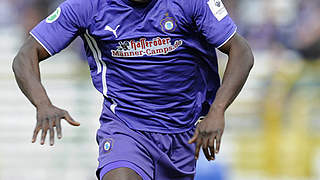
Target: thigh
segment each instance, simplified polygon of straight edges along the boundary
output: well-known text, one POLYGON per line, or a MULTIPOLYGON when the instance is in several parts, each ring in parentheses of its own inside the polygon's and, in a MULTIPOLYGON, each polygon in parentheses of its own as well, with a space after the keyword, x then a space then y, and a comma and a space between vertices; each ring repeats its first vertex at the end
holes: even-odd
POLYGON ((117 168, 110 171, 103 176, 103 180, 142 180, 142 177, 138 175, 135 171, 129 168, 121 167, 123 168, 117 168))

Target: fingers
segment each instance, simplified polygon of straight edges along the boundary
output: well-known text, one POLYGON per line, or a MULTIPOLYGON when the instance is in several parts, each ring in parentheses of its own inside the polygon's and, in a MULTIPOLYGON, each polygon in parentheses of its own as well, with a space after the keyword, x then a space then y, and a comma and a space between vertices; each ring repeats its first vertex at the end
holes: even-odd
POLYGON ((37 124, 34 130, 32 140, 33 144, 36 140, 40 130, 42 131, 41 134, 41 138, 40 143, 41 145, 45 144, 46 135, 47 135, 49 129, 49 136, 50 134, 49 141, 51 146, 55 145, 54 144, 55 132, 54 127, 56 127, 57 135, 58 139, 62 139, 62 134, 61 119, 65 119, 68 123, 74 126, 79 126, 80 124, 72 119, 72 118, 67 111, 58 108, 54 106, 49 106, 51 107, 37 108, 37 124))
POLYGON ((34 143, 36 141, 37 137, 38 134, 41 128, 41 125, 37 123, 37 124, 34 130, 32 139, 32 143, 34 143))
POLYGON ((48 121, 48 117, 43 123, 42 121, 42 128, 41 126, 42 130, 41 139, 40 144, 43 145, 44 145, 45 140, 49 124, 48 123, 49 119, 48 121))
POLYGON ((73 120, 73 119, 69 114, 69 113, 65 111, 63 118, 64 119, 71 125, 76 126, 80 126, 80 123, 73 120))
POLYGON ((202 140, 200 136, 199 135, 199 131, 197 127, 193 136, 188 142, 190 144, 197 142, 196 143, 195 158, 197 160, 199 156, 200 148, 202 144, 202 140))
POLYGON ((55 121, 51 120, 49 122, 49 126, 50 140, 50 146, 53 146, 54 142, 54 127, 53 129, 54 123, 53 122, 55 121))
POLYGON ((199 156, 200 148, 202 144, 202 138, 198 137, 200 138, 197 138, 196 146, 195 155, 195 159, 198 160, 199 156))
POLYGON ((195 142, 196 142, 197 139, 199 135, 199 133, 198 129, 196 129, 194 134, 192 138, 187 142, 190 144, 191 144, 195 142))
POLYGON ((223 131, 219 130, 221 131, 218 130, 218 133, 216 137, 216 153, 218 154, 220 150, 221 141, 222 137, 223 131))
POLYGON ((55 123, 57 134, 58 139, 61 139, 62 137, 62 133, 61 122, 59 118, 56 118, 55 123))
POLYGON ((202 147, 203 152, 205 156, 208 161, 213 160, 215 160, 215 154, 219 152, 221 141, 221 139, 223 131, 219 131, 209 133, 205 132, 206 131, 200 133, 200 132, 197 128, 196 130, 193 137, 188 141, 189 144, 194 143, 196 143, 195 156, 196 161, 199 157, 200 148, 202 147))
POLYGON ((209 140, 209 148, 211 156, 210 158, 212 158, 209 160, 215 160, 215 145, 214 147, 215 138, 213 137, 212 136, 209 140))
POLYGON ((208 150, 208 143, 209 139, 207 138, 205 138, 202 145, 202 149, 205 156, 208 161, 212 160, 211 159, 211 157, 208 150))

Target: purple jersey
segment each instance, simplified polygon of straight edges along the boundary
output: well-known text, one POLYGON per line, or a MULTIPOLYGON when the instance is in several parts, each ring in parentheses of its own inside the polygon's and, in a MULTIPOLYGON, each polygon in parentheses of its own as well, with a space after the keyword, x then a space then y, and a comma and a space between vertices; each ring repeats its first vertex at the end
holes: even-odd
MULTIPOLYGON (((196 120, 201 116, 206 114, 220 84, 216 54, 215 49, 221 46, 236 33, 236 27, 220 0, 152 0, 146 5, 136 4, 128 0, 67 0, 51 15, 32 30, 31 35, 37 39, 51 55, 58 53, 67 46, 74 39, 79 35, 83 39, 94 86, 104 95, 105 99, 104 103, 115 115, 133 129, 138 130, 168 133, 184 132, 191 129, 196 120)), ((102 116, 108 116, 103 111, 102 116)))

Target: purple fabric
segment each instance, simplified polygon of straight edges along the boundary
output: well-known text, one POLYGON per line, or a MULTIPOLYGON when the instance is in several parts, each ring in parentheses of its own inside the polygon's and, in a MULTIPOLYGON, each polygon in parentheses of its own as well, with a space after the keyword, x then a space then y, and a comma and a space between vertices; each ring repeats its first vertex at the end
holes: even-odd
POLYGON ((113 169, 119 167, 128 167, 136 171, 144 179, 175 180, 191 180, 194 178, 196 161, 195 161, 194 156, 195 144, 190 145, 186 142, 193 136, 194 128, 191 130, 183 133, 169 134, 146 132, 133 130, 128 127, 109 110, 108 107, 104 106, 105 111, 107 111, 110 117, 101 117, 100 121, 103 122, 97 133, 97 139, 99 146, 99 166, 97 172, 97 177, 103 177, 104 174, 113 169), (112 144, 112 148, 108 148, 110 144, 112 144), (105 144, 109 144, 106 147, 105 144))
MULTIPOLYGON (((105 104, 123 121, 132 129, 146 131, 168 133, 178 133, 188 131, 200 116, 206 115, 220 85, 217 59, 215 49, 228 40, 236 32, 236 27, 230 17, 226 16, 219 21, 209 8, 207 0, 152 0, 147 6, 138 6, 127 0, 67 0, 60 5, 61 13, 56 21, 49 23, 44 20, 31 31, 32 35, 53 55, 61 51, 77 36, 81 36, 84 42, 93 83, 97 90, 105 96, 105 104)), ((221 7, 220 0, 209 0, 213 6, 221 7)), ((106 116, 104 111, 101 116, 106 116)))

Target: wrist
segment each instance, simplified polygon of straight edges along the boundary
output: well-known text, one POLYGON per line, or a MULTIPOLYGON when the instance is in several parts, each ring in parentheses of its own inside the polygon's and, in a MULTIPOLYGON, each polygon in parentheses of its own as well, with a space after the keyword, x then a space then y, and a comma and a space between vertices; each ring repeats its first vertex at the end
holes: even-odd
POLYGON ((219 104, 213 103, 210 108, 209 114, 211 112, 217 113, 221 113, 224 114, 226 110, 226 106, 225 106, 221 104, 219 104))
POLYGON ((213 104, 210 109, 210 110, 207 115, 207 119, 209 119, 215 121, 220 121, 220 120, 224 121, 225 119, 224 120, 225 112, 225 108, 224 108, 220 106, 216 106, 213 104))
POLYGON ((41 101, 36 104, 35 105, 36 109, 39 109, 48 107, 53 106, 52 103, 48 100, 44 101, 41 101))

